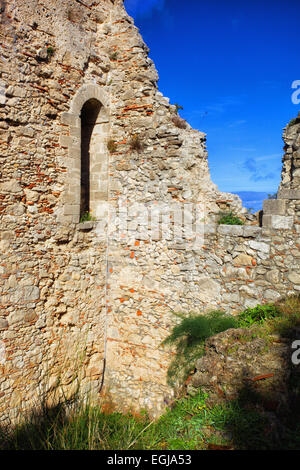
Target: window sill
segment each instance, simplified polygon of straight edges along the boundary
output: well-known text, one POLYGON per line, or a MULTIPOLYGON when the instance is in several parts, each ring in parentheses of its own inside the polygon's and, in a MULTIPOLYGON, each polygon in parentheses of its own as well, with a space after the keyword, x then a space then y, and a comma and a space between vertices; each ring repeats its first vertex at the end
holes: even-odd
POLYGON ((95 222, 93 221, 85 221, 87 222, 82 222, 78 224, 78 230, 81 231, 88 231, 92 230, 95 226, 95 222))

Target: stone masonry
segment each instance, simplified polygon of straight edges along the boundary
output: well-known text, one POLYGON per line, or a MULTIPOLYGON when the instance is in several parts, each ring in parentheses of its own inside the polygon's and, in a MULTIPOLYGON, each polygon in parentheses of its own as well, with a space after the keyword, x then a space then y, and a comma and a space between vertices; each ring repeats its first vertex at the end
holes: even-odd
POLYGON ((44 400, 53 400, 55 393, 71 397, 76 391, 95 402, 103 400, 122 410, 146 408, 153 416, 159 415, 175 394, 165 381, 172 350, 160 346, 176 321, 175 312, 201 312, 213 308, 224 309, 231 313, 300 290, 299 214, 300 200, 297 165, 300 142, 300 124, 286 127, 283 177, 277 200, 267 200, 264 204, 263 225, 226 226, 216 224, 220 210, 230 209, 244 217, 246 212, 237 196, 220 192, 210 179, 204 133, 195 130, 179 118, 174 107, 157 89, 158 76, 145 44, 120 0, 47 0, 1 0, 0 36, 0 153, 1 161, 0 204, 1 223, 0 398, 0 419, 17 419, 21 413, 35 408, 44 400), (199 242, 194 245, 195 227, 201 231, 199 242), (82 214, 89 211, 91 220, 82 222, 82 214), (141 216, 144 209, 152 214, 150 219, 141 216), (156 219, 155 231, 149 223, 156 219))

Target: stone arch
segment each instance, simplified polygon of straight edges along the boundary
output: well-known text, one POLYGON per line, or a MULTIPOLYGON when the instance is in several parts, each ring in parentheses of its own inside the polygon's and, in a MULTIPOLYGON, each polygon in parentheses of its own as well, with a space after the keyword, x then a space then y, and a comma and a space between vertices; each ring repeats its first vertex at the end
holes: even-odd
POLYGON ((87 210, 96 215, 103 200, 107 200, 108 180, 108 154, 106 146, 106 142, 109 131, 109 100, 107 96, 99 86, 92 84, 88 84, 81 87, 73 98, 70 107, 70 112, 61 114, 61 122, 64 132, 60 139, 61 146, 67 149, 67 177, 65 181, 64 202, 64 220, 78 223, 82 212, 87 210))

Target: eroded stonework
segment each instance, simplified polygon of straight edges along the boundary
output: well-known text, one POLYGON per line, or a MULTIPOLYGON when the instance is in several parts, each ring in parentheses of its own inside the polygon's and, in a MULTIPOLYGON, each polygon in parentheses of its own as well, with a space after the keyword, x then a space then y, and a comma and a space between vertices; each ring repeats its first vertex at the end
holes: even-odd
MULTIPOLYGON (((21 411, 34 409, 43 399, 51 400, 56 391, 69 397, 77 391, 95 401, 106 399, 121 410, 146 408, 153 415, 158 415, 175 394, 167 384, 166 375, 172 351, 161 345, 176 321, 175 312, 198 312, 217 307, 232 312, 300 290, 298 198, 294 192, 265 205, 263 226, 220 226, 215 223, 220 209, 230 208, 242 215, 246 212, 237 196, 220 192, 210 179, 204 134, 191 128, 176 126, 176 109, 157 89, 157 71, 148 55, 148 49, 120 1, 49 1, 16 0, 8 2, 2 1, 0 66, 1 226, 1 242, 0 380, 1 419, 18 417, 21 411), (153 235, 145 223, 137 230, 139 207, 175 207, 169 228, 170 216, 168 212, 160 214, 160 229, 153 235), (193 208, 204 207, 202 226, 203 243, 191 246, 191 235, 182 228, 180 211, 185 209, 191 228, 200 223, 193 208), (88 182, 90 221, 79 223, 82 212, 82 154, 89 157, 88 182), (111 225, 119 227, 126 224, 126 234, 119 230, 117 236, 111 235, 111 225), (85 110, 97 109, 91 119, 83 118, 85 110), (84 132, 88 136, 85 151, 82 141, 84 132), (115 209, 119 217, 110 217, 115 209)), ((294 153, 299 149, 299 126, 293 129, 294 153)))

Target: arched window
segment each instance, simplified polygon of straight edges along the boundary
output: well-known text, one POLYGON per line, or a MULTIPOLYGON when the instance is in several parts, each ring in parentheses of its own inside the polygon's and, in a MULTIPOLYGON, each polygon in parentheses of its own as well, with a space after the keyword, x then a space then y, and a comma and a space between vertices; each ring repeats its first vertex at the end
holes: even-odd
POLYGON ((81 112, 81 181, 80 204, 80 213, 81 217, 85 213, 91 211, 91 189, 93 190, 95 186, 91 185, 91 164, 95 163, 95 154, 97 151, 97 129, 97 120, 100 111, 101 105, 99 101, 95 99, 89 99, 83 106, 81 112))
POLYGON ((109 133, 109 98, 101 88, 94 84, 85 84, 78 90, 71 103, 69 112, 61 113, 61 123, 64 131, 60 137, 61 148, 69 148, 66 157, 66 165, 68 169, 65 185, 63 203, 64 207, 63 214, 57 216, 63 223, 72 222, 78 223, 84 213, 89 212, 96 217, 102 214, 103 201, 107 200, 108 184, 108 153, 106 144, 109 133))

